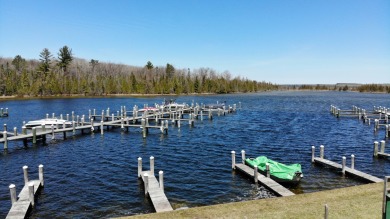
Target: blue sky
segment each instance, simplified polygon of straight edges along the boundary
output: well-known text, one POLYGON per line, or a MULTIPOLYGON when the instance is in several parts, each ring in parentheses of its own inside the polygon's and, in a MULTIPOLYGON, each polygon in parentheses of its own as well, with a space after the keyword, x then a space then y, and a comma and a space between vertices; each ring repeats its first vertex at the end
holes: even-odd
POLYGON ((154 1, 142 0, 105 1, 97 0, 34 0, 0 0, 0 57, 11 57, 19 55, 25 58, 38 59, 41 51, 47 47, 56 57, 60 47, 66 45, 72 49, 74 56, 81 58, 140 66, 144 66, 148 60, 156 66, 164 66, 169 62, 177 68, 192 68, 209 67, 219 72, 228 71, 234 76, 241 76, 254 80, 271 82, 280 84, 325 83, 349 82, 354 83, 390 83, 390 0, 256 0, 226 0, 222 1, 190 0, 158 0, 154 1))

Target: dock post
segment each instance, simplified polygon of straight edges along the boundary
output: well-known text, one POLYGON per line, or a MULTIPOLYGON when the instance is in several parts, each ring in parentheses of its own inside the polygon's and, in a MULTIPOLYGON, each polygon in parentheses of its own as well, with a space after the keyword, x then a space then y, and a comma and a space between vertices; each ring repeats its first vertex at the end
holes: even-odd
POLYGON ((312 153, 311 162, 314 163, 315 153, 315 146, 312 146, 312 153))
POLYGON ((91 118, 91 130, 93 133, 94 129, 94 120, 95 119, 91 118))
POLYGON ((7 132, 5 131, 3 131, 4 145, 4 149, 7 149, 8 147, 7 132))
POLYGON ((144 180, 145 195, 149 194, 148 193, 149 186, 149 182, 148 178, 149 178, 147 173, 145 173, 143 178, 144 180))
POLYGON ((28 179, 28 166, 24 165, 26 166, 23 166, 24 180, 26 186, 29 180, 28 179))
POLYGON ((339 118, 340 116, 340 109, 337 109, 337 112, 336 117, 339 118))
POLYGON ((389 126, 389 125, 384 126, 386 127, 385 137, 388 138, 389 136, 389 131, 390 133, 389 126))
POLYGON ((164 186, 163 175, 163 171, 161 171, 163 170, 159 171, 159 185, 160 189, 164 192, 164 186))
POLYGON ((12 183, 9 187, 10 191, 11 203, 14 204, 17 200, 16 190, 16 186, 13 184, 12 183))
POLYGON ((17 136, 18 135, 17 131, 17 127, 14 127, 14 136, 17 136))
POLYGON ((63 120, 63 116, 64 115, 60 114, 60 119, 63 120))
POLYGON ((232 159, 232 169, 235 169, 235 151, 231 151, 232 159))
POLYGON ((380 120, 376 119, 374 121, 374 131, 378 131, 377 130, 379 126, 379 121, 380 120))
POLYGON ((32 206, 36 205, 35 204, 34 191, 34 183, 32 182, 30 182, 28 186, 29 192, 29 201, 30 201, 32 206))
POLYGON ((377 157, 378 155, 378 143, 379 145, 378 141, 374 141, 374 156, 377 157))
POLYGON ((115 119, 115 117, 113 113, 111 116, 112 117, 111 120, 114 121, 115 119))
POLYGON ((270 170, 269 163, 266 163, 266 177, 269 178, 270 178, 270 170))
POLYGON ((4 126, 4 131, 7 131, 7 124, 2 125, 4 126))
POLYGON ((141 177, 142 169, 142 159, 140 156, 138 159, 138 177, 141 177))
POLYGON ((102 135, 104 134, 103 121, 103 119, 100 123, 101 136, 102 135))
POLYGON ((75 121, 72 121, 73 134, 77 133, 76 132, 76 125, 75 121))
POLYGON ((66 114, 66 120, 69 121, 69 114, 66 114))
POLYGON ((385 142, 383 139, 381 142, 381 150, 380 148, 381 153, 384 153, 385 151, 385 142))
POLYGON ((342 174, 345 174, 346 161, 346 157, 344 155, 342 158, 342 174))
POLYGON ((141 119, 142 132, 143 138, 146 138, 146 131, 147 133, 146 128, 146 122, 144 118, 141 119))
POLYGON ((52 140, 55 139, 54 129, 54 125, 52 123, 51 127, 52 135, 52 140))
POLYGON ((245 150, 243 150, 241 151, 242 159, 242 163, 245 164, 245 158, 246 160, 245 155, 245 150))
POLYGON ((203 121, 203 110, 201 110, 200 113, 201 121, 203 121))
POLYGON ((150 169, 151 175, 154 175, 154 158, 152 155, 150 158, 150 169))
POLYGON ((36 135, 36 127, 33 127, 32 129, 33 139, 32 141, 34 141, 31 143, 36 144, 37 140, 36 135))
POLYGON ((352 153, 351 158, 351 169, 354 169, 355 157, 352 153))
POLYGON ((89 109, 88 113, 90 114, 88 114, 90 119, 91 115, 91 109, 89 109))
POLYGON ((55 119, 55 113, 52 113, 52 119, 55 119))
POLYGON ((328 206, 329 205, 325 204, 325 212, 324 219, 328 219, 329 211, 328 213, 329 209, 328 211, 328 206))
POLYGON ((27 130, 25 126, 22 126, 22 134, 26 135, 27 134, 27 130))
POLYGON ((324 145, 320 145, 320 158, 323 159, 324 157, 324 145))
POLYGON ((41 164, 37 167, 39 167, 39 179, 41 186, 44 186, 44 182, 43 167, 45 167, 41 164))
POLYGON ((371 123, 371 119, 369 118, 368 118, 368 125, 369 127, 371 123))
POLYGON ((122 116, 121 121, 121 129, 123 132, 124 126, 124 118, 122 116))
POLYGON ((257 185, 258 182, 258 169, 257 165, 254 165, 254 180, 257 185))

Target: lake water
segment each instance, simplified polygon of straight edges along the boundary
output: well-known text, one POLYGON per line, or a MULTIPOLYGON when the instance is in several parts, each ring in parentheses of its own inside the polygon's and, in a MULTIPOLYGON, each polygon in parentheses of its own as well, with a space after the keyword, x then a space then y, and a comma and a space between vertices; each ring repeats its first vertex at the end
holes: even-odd
POLYGON ((385 135, 383 127, 377 134, 373 130, 373 125, 369 126, 354 118, 336 118, 329 113, 331 103, 343 109, 352 109, 353 105, 370 110, 375 106, 390 107, 390 94, 372 94, 345 92, 265 92, 267 93, 226 95, 162 97, 134 98, 136 97, 11 100, 0 101, 0 107, 9 109, 11 115, 7 118, 0 118, 0 124, 6 123, 11 130, 14 126, 21 130, 22 122, 44 118, 47 113, 64 114, 88 115, 88 109, 95 109, 99 112, 108 108, 115 112, 125 105, 129 111, 135 105, 161 103, 164 98, 175 98, 180 103, 213 103, 224 101, 228 104, 241 103, 243 107, 235 113, 224 116, 215 116, 213 120, 197 120, 192 128, 185 123, 179 128, 170 125, 168 135, 163 135, 157 130, 151 130, 147 138, 143 139, 140 130, 132 129, 128 132, 123 132, 119 129, 112 129, 105 132, 103 136, 98 132, 72 136, 69 132, 66 141, 59 134, 55 140, 48 140, 46 145, 38 144, 24 147, 22 142, 10 142, 8 151, 0 152, 0 218, 5 218, 11 206, 8 186, 15 183, 18 194, 24 184, 22 166, 28 165, 30 179, 38 179, 38 165, 42 163, 45 167, 45 185, 36 202, 31 218, 102 218, 149 213, 154 211, 150 201, 144 197, 143 186, 137 178, 137 158, 142 156, 144 167, 149 167, 149 156, 155 156, 155 171, 163 170, 165 192, 174 209, 181 207, 192 207, 265 198, 275 196, 262 187, 254 185, 253 181, 231 170, 231 151, 235 150, 240 161, 240 151, 245 150, 248 158, 263 155, 284 163, 301 163, 304 174, 304 178, 300 185, 292 190, 296 193, 305 193, 357 185, 364 183, 355 179, 342 176, 334 170, 311 164, 311 146, 315 144, 317 157, 319 153, 319 145, 325 145, 325 158, 341 163, 341 157, 346 155, 349 166, 351 153, 355 155, 355 168, 381 178, 386 175, 390 175, 390 161, 373 158, 373 142, 383 140, 385 135))

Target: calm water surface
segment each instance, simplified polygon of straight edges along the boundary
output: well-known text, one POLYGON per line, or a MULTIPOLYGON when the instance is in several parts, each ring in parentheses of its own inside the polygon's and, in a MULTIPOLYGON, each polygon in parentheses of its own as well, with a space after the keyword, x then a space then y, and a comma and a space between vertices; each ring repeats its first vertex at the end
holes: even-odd
MULTIPOLYGON (((351 154, 355 155, 355 168, 380 177, 390 174, 390 163, 386 160, 377 160, 372 157, 373 141, 385 139, 383 129, 374 134, 373 128, 356 119, 348 118, 337 119, 329 113, 331 103, 343 109, 351 109, 353 105, 371 110, 373 106, 383 106, 390 107, 390 94, 367 94, 343 92, 270 92, 266 93, 251 94, 173 97, 179 102, 192 103, 216 103, 216 101, 227 101, 227 105, 242 102, 242 108, 236 113, 214 118, 214 120, 195 121, 195 127, 190 128, 185 122, 180 129, 170 125, 168 135, 162 135, 158 130, 151 130, 147 138, 143 139, 140 130, 132 129, 128 132, 122 132, 118 129, 112 129, 102 135, 98 132, 72 136, 69 132, 66 141, 60 135, 56 136, 56 140, 48 140, 46 145, 40 145, 24 147, 22 142, 11 142, 8 151, 0 152, 0 218, 5 218, 11 206, 8 187, 12 182, 16 185, 18 193, 24 184, 22 166, 28 165, 30 179, 38 179, 38 164, 45 165, 45 187, 39 196, 30 218, 100 218, 149 213, 154 211, 150 201, 144 197, 143 186, 137 178, 137 157, 143 157, 145 167, 149 167, 149 156, 155 156, 155 170, 164 170, 164 180, 165 192, 173 207, 191 207, 265 198, 275 196, 245 177, 231 170, 231 151, 236 150, 238 161, 240 151, 245 150, 248 156, 265 155, 275 160, 285 163, 301 163, 305 177, 299 186, 292 189, 296 193, 305 193, 357 185, 364 183, 352 178, 344 177, 332 170, 311 164, 311 146, 315 145, 319 154, 319 145, 325 145, 325 158, 341 163, 341 156, 348 156, 347 165, 351 154)), ((112 113, 124 105, 130 110, 135 105, 161 103, 165 97, 151 97, 149 98, 99 98, 14 100, 0 101, 0 107, 9 108, 10 118, 0 118, 0 123, 6 123, 10 129, 17 126, 20 131, 22 122, 44 118, 47 113, 66 114, 74 111, 76 115, 88 115, 88 109, 96 109, 98 113, 110 107, 112 113)))

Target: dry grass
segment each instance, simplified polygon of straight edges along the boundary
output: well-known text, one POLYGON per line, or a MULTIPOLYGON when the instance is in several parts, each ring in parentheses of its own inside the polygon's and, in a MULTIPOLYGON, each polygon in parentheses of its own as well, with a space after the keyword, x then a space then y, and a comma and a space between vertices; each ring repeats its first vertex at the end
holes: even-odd
POLYGON ((372 219, 377 218, 382 218, 381 212, 382 208, 383 188, 383 182, 332 190, 304 194, 281 198, 274 198, 250 201, 240 202, 193 208, 182 210, 160 213, 156 213, 132 216, 136 218, 165 218, 169 219, 176 218, 279 218, 297 218, 301 219, 310 218, 324 218, 324 205, 327 204, 329 208, 329 218, 333 219, 340 218, 368 218, 372 219))

